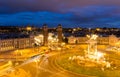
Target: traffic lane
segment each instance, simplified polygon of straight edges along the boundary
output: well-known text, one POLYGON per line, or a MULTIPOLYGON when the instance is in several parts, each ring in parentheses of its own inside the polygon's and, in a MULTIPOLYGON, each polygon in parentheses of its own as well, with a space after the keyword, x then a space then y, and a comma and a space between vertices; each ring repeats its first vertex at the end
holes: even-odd
POLYGON ((54 53, 48 54, 49 55, 42 57, 44 58, 41 58, 39 62, 35 62, 29 63, 19 68, 23 68, 25 71, 29 71, 30 72, 32 77, 85 77, 87 76, 80 75, 73 73, 60 69, 59 68, 56 64, 55 61, 60 55, 59 54, 61 53, 57 52, 52 52, 54 53))
POLYGON ((58 51, 56 55, 53 55, 45 59, 40 63, 39 68, 39 75, 37 76, 41 77, 45 76, 43 77, 86 77, 88 76, 80 75, 66 71, 62 69, 59 69, 59 68, 56 64, 55 60, 57 59, 59 54, 60 54, 58 51))
POLYGON ((29 63, 22 66, 19 68, 23 68, 25 70, 30 72, 32 77, 36 76, 37 77, 47 77, 56 75, 61 77, 65 77, 62 75, 58 73, 62 71, 58 71, 58 68, 54 67, 53 61, 55 60, 51 60, 50 57, 57 54, 58 53, 52 53, 54 54, 50 54, 48 58, 48 56, 43 57, 42 60, 39 60, 41 61, 36 63, 36 62, 29 63))

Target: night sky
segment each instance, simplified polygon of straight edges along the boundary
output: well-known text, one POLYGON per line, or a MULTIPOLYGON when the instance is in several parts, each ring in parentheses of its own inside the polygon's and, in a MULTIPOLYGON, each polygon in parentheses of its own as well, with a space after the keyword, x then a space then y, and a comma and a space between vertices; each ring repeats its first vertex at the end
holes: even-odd
POLYGON ((58 24, 62 24, 64 28, 65 27, 119 27, 120 29, 120 0, 0 0, 0 25, 17 25, 21 26, 26 25, 28 24, 37 26, 41 26, 45 23, 48 24, 49 27, 54 27, 58 25, 58 24))

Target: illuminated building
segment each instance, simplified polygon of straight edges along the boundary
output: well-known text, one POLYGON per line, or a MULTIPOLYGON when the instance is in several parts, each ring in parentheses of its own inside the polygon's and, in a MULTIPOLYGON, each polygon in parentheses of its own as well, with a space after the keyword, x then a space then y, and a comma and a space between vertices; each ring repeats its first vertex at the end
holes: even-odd
POLYGON ((14 40, 12 39, 7 39, 3 40, 0 40, 0 52, 3 51, 14 50, 15 49, 14 40))
POLYGON ((110 41, 109 43, 109 37, 98 37, 97 40, 97 44, 104 45, 109 45, 110 41))
MULTIPOLYGON (((114 35, 110 35, 109 37, 98 37, 97 40, 97 44, 104 45, 108 45, 115 46, 115 45, 119 40, 119 38, 114 35)), ((89 39, 86 37, 75 37, 73 36, 71 37, 72 36, 68 37, 68 43, 70 44, 72 44, 70 43, 75 44, 77 42, 79 44, 88 44, 85 42, 89 39), (76 39, 76 42, 75 41, 76 39)))
POLYGON ((110 35, 109 38, 109 43, 111 46, 115 46, 115 42, 116 44, 118 42, 118 38, 114 35, 110 35))
POLYGON ((86 44, 86 41, 89 39, 86 37, 77 37, 77 43, 82 44, 86 44))
POLYGON ((11 51, 11 50, 20 49, 26 48, 33 47, 34 43, 34 38, 32 37, 26 37, 22 38, 12 38, 8 39, 10 38, 5 39, 1 39, 0 42, 0 52, 11 51))
POLYGON ((77 40, 74 36, 70 36, 68 39, 68 43, 71 44, 75 44, 77 40))
POLYGON ((28 26, 26 28, 27 31, 31 31, 32 29, 32 27, 28 26))

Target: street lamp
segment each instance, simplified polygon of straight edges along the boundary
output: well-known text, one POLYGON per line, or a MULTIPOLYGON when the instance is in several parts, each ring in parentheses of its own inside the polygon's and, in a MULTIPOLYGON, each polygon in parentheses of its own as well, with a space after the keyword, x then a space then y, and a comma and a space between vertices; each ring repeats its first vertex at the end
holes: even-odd
POLYGON ((16 56, 15 57, 15 66, 18 64, 17 61, 18 50, 15 51, 16 55, 15 53, 16 56))
POLYGON ((38 61, 39 63, 39 59, 36 59, 34 60, 36 64, 36 77, 38 77, 38 70, 39 66, 38 68, 39 64, 38 61))

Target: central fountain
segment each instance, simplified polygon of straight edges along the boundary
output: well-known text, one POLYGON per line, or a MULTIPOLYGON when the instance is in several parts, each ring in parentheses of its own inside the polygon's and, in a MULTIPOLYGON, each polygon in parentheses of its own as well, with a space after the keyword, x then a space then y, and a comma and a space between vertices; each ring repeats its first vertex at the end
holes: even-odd
POLYGON ((104 58, 105 54, 97 50, 97 37, 99 36, 92 34, 94 35, 91 35, 90 39, 87 41, 88 45, 88 50, 85 50, 85 58, 84 56, 85 60, 90 61, 96 64, 101 65, 103 66, 101 67, 105 67, 109 68, 110 67, 110 63, 107 61, 106 60, 105 56, 104 58))
POLYGON ((110 62, 107 61, 105 57, 105 53, 103 53, 97 50, 97 38, 98 36, 94 34, 90 36, 88 41, 87 42, 88 46, 84 53, 84 56, 77 56, 69 57, 69 59, 73 60, 77 60, 78 62, 78 64, 83 65, 86 67, 101 67, 103 71, 105 67, 106 68, 110 68, 111 66, 110 62))
POLYGON ((96 61, 100 61, 101 59, 105 59, 104 56, 104 54, 100 52, 98 52, 97 47, 97 40, 96 40, 98 36, 96 35, 92 35, 90 39, 87 41, 88 45, 88 50, 85 50, 85 57, 92 60, 96 61))
POLYGON ((98 36, 96 35, 92 35, 90 39, 87 41, 88 45, 88 51, 87 49, 88 53, 88 54, 92 52, 93 53, 97 52, 97 41, 96 40, 98 36))

